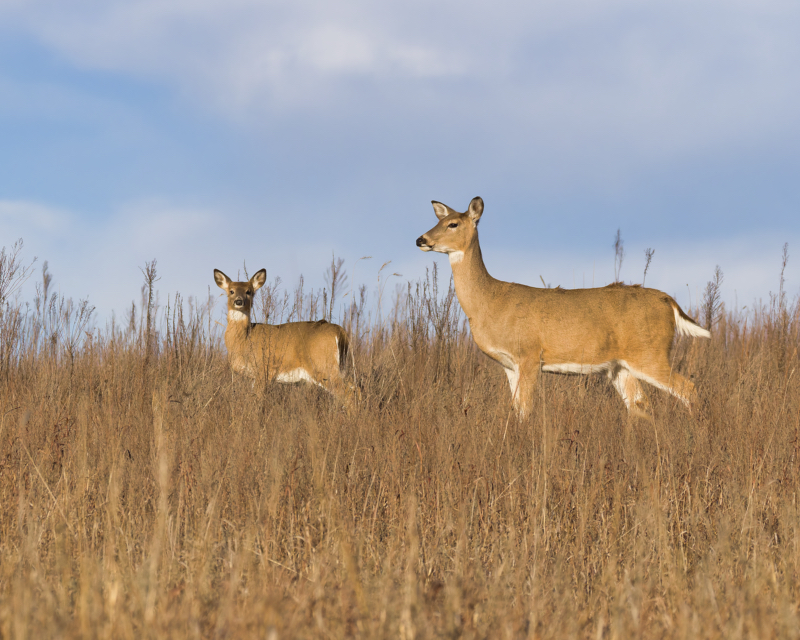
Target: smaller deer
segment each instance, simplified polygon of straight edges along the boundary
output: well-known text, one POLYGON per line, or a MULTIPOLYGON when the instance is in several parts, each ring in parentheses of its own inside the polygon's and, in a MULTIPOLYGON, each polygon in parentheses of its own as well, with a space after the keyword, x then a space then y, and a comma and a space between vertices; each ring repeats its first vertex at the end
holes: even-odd
POLYGON ((353 407, 355 389, 345 381, 342 371, 349 353, 349 340, 343 328, 326 320, 294 322, 277 325, 254 323, 250 320, 254 293, 266 282, 266 270, 260 269, 249 281, 235 282, 215 268, 214 278, 217 285, 227 293, 228 322, 225 334, 225 342, 231 368, 252 378, 289 384, 305 381, 318 385, 330 393, 350 412, 353 407))

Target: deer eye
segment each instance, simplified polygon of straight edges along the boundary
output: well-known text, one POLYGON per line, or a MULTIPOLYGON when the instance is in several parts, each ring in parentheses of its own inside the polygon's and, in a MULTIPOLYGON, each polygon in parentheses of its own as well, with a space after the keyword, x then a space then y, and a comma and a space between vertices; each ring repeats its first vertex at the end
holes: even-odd
POLYGON ((230 290, 230 295, 234 295, 234 290, 230 290))
POLYGON ((250 296, 251 294, 252 296, 252 291, 248 290, 246 293, 246 295, 250 296))
POLYGON ((456 228, 458 227, 458 223, 450 223, 448 226, 448 228, 456 228))

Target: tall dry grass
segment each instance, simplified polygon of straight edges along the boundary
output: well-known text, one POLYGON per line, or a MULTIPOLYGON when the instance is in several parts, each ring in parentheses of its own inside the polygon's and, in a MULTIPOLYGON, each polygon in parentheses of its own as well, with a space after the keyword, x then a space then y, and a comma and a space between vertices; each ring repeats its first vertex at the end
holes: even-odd
MULTIPOLYGON (((409 287, 389 312, 370 316, 365 288, 340 314, 353 336, 356 375, 363 389, 363 404, 349 417, 323 393, 308 387, 254 387, 229 371, 210 304, 175 301, 156 309, 149 291, 123 322, 90 332, 86 305, 72 305, 40 288, 32 306, 6 294, 0 310, 0 634, 1 638, 248 638, 525 638, 800 637, 800 466, 799 305, 777 297, 750 314, 721 313, 711 341, 680 341, 675 366, 694 374, 702 402, 693 416, 660 391, 649 389, 655 422, 628 422, 621 402, 604 378, 542 376, 533 417, 520 423, 511 417, 508 385, 500 369, 475 349, 458 313, 457 299, 433 277, 409 287)), ((314 292, 281 296, 277 281, 261 307, 273 316, 323 315, 334 303, 314 292)))

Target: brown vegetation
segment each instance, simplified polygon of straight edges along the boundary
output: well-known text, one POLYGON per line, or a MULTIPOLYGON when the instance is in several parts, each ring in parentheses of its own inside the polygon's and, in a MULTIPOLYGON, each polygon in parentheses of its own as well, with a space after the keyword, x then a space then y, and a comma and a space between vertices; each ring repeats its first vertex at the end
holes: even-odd
MULTIPOLYGON (((434 295, 433 282, 422 282, 401 297, 387 320, 370 319, 363 304, 350 306, 340 319, 351 333, 363 404, 348 416, 324 392, 310 387, 253 386, 231 372, 207 306, 172 304, 157 314, 150 297, 143 315, 86 335, 87 309, 42 292, 29 309, 7 296, 0 304, 0 638, 129 638, 330 638, 797 637, 800 633, 800 388, 798 366, 800 308, 781 295, 749 315, 722 313, 708 342, 678 342, 675 368, 696 377, 700 401, 694 416, 667 394, 648 389, 655 423, 629 422, 611 386, 594 377, 540 376, 533 416, 519 423, 513 417, 505 375, 472 345, 452 294, 434 295)), ((267 287, 263 309, 278 313, 277 287, 267 287)), ((295 316, 311 314, 301 292, 295 316)))

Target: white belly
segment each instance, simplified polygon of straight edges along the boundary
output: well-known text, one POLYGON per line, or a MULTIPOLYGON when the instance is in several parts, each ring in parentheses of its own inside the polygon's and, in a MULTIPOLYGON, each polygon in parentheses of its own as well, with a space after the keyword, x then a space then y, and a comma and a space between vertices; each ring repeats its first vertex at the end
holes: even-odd
POLYGON ((304 368, 297 368, 292 370, 278 373, 274 378, 275 382, 286 384, 293 384, 305 381, 315 384, 319 384, 304 368))
POLYGON ((603 362, 605 363, 593 364, 563 363, 542 365, 542 371, 547 372, 567 374, 587 374, 598 373, 608 371, 611 366, 611 362, 603 362))

